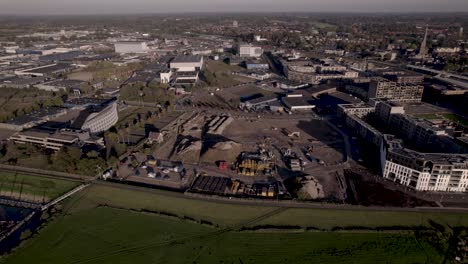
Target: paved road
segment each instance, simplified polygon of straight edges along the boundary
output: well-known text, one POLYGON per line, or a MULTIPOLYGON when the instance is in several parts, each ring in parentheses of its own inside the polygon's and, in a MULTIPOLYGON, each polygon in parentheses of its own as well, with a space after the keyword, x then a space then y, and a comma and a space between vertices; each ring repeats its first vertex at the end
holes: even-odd
MULTIPOLYGON (((296 208, 325 209, 352 210, 381 211, 397 211, 420 212, 468 212, 468 208, 462 208, 446 207, 442 208, 432 207, 407 208, 395 207, 367 207, 342 204, 312 203, 314 202, 303 202, 287 200, 270 200, 248 199, 231 198, 206 195, 185 194, 181 192, 174 192, 151 188, 135 186, 121 183, 108 182, 92 178, 87 182, 95 185, 112 187, 116 188, 155 194, 171 197, 186 199, 219 203, 225 204, 246 205, 260 206, 275 207, 296 208)), ((40 176, 44 176, 52 178, 65 178, 51 175, 46 175, 41 172, 40 176)))
POLYGON ((348 163, 351 159, 352 156, 351 151, 351 145, 349 136, 335 125, 329 121, 327 119, 325 122, 340 134, 343 138, 345 146, 344 161, 346 163, 348 163))

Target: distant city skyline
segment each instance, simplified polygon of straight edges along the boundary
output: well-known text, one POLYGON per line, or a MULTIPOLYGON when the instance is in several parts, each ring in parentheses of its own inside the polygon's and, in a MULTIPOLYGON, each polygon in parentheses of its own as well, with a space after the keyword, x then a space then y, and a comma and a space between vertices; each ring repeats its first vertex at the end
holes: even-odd
POLYGON ((202 12, 317 12, 359 12, 363 13, 374 12, 468 12, 468 0, 342 0, 291 0, 287 1, 271 0, 200 0, 196 1, 180 0, 163 1, 157 0, 74 0, 0 0, 0 14, 11 15, 83 14, 144 13, 179 13, 202 12))

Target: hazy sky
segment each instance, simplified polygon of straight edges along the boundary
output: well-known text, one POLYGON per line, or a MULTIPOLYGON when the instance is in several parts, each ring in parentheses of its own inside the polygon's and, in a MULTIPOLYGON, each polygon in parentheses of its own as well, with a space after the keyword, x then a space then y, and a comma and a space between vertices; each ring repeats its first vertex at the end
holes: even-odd
POLYGON ((0 14, 97 14, 130 13, 205 12, 243 12, 247 11, 258 12, 292 12, 296 11, 305 12, 416 12, 435 12, 439 11, 446 12, 468 12, 468 0, 0 0, 0 14))

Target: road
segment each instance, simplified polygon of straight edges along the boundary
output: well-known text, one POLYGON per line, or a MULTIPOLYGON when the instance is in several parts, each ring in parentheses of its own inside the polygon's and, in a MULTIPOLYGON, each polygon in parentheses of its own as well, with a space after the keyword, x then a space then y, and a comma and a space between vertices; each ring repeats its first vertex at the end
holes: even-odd
MULTIPOLYGON (((468 208, 442 207, 421 207, 415 208, 387 207, 373 206, 367 207, 344 204, 333 204, 308 202, 304 202, 293 200, 268 200, 252 199, 234 198, 205 195, 193 194, 178 192, 168 191, 152 188, 143 187, 130 185, 121 183, 109 182, 93 178, 87 181, 87 182, 93 185, 110 187, 127 190, 156 194, 164 196, 201 201, 218 203, 251 206, 283 207, 286 208, 325 209, 348 210, 381 211, 423 212, 468 212, 468 208)), ((52 175, 47 175, 47 177, 56 178, 65 178, 52 175)), ((42 172, 39 176, 45 176, 42 172)), ((15 169, 16 172, 21 170, 15 169)))
POLYGON ((352 153, 350 139, 348 135, 335 125, 328 120, 325 120, 325 122, 341 135, 343 138, 345 146, 345 150, 344 157, 345 155, 344 162, 344 163, 348 163, 351 159, 352 157, 352 153))

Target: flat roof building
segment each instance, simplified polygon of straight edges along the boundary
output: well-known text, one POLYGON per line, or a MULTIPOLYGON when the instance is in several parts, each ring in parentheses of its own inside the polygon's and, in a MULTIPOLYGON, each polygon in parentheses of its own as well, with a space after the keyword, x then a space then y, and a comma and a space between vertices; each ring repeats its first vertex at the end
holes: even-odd
POLYGON ((250 100, 245 101, 240 103, 240 108, 245 109, 256 109, 254 110, 262 109, 267 107, 271 104, 278 102, 278 99, 276 95, 273 95, 269 96, 264 96, 260 97, 250 100))
POLYGON ((292 111, 299 110, 310 110, 316 107, 314 105, 310 103, 302 96, 287 96, 282 98, 282 102, 286 107, 287 108, 292 111))
POLYGON ((263 55, 263 50, 261 47, 255 46, 248 44, 242 44, 240 45, 239 46, 238 53, 240 57, 257 57, 255 58, 261 57, 262 53, 263 55))
POLYGON ((64 73, 71 72, 75 67, 69 64, 63 63, 59 63, 57 64, 51 64, 43 66, 32 68, 20 70, 15 71, 14 73, 19 76, 24 76, 45 77, 49 77, 57 75, 64 73))
POLYGON ((138 41, 122 41, 114 44, 115 52, 118 53, 122 54, 133 53, 147 53, 149 50, 146 42, 138 41))
POLYGON ((175 70, 179 72, 183 72, 200 71, 203 67, 203 56, 199 55, 186 55, 182 56, 178 56, 173 59, 170 63, 170 68, 175 70))

